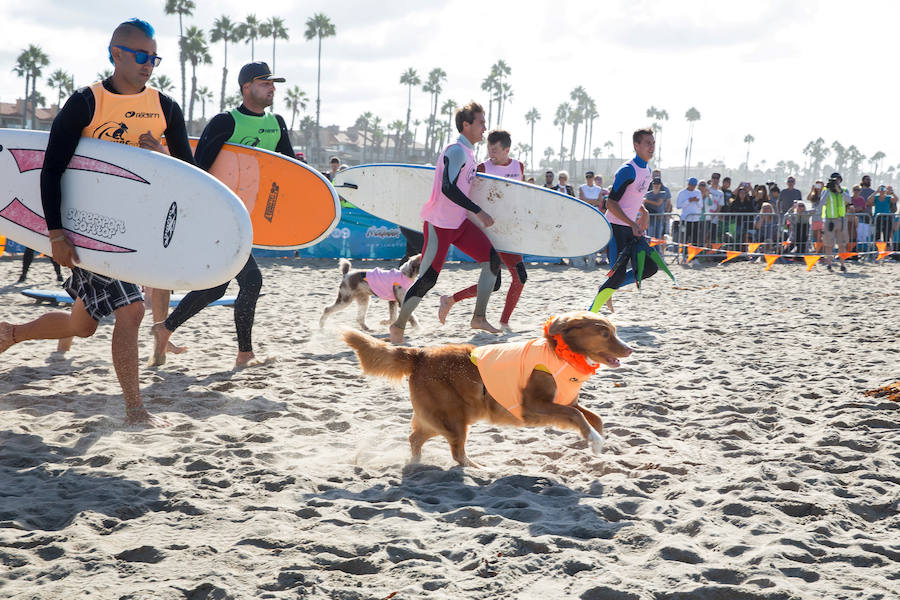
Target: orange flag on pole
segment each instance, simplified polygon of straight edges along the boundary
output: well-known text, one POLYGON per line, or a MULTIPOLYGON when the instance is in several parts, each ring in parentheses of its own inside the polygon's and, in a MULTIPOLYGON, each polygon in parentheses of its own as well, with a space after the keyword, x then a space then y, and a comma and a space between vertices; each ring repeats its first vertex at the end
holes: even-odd
POLYGON ((791 244, 791 241, 789 240, 784 240, 782 243, 782 247, 785 248, 791 244))
POLYGON ((856 256, 859 254, 856 252, 845 252, 843 253, 839 253, 838 256, 841 260, 846 260, 851 257, 856 256))
POLYGON ((879 253, 876 260, 881 260, 893 253, 886 250, 887 243, 883 241, 875 242, 875 244, 878 249, 879 253))
POLYGON ((779 257, 779 255, 769 254, 764 254, 767 265, 764 271, 767 271, 771 269, 775 262, 779 257))
POLYGON ((717 250, 718 250, 722 247, 722 243, 712 243, 711 245, 712 249, 717 250))
POLYGON ((0 256, 2 256, 5 250, 6 243, 6 239, 4 236, 0 236, 0 256))
POLYGON ((748 245, 748 253, 751 254, 755 253, 761 245, 761 243, 751 243, 749 244, 748 245))
POLYGON ((803 256, 807 266, 807 271, 810 271, 815 265, 822 257, 821 255, 815 255, 811 256, 803 256))
POLYGON ((696 247, 692 245, 688 245, 688 256, 687 261, 688 263, 692 260, 699 254, 703 252, 703 248, 696 247))
POLYGON ((665 239, 651 238, 650 245, 652 247, 665 243, 665 239))
POLYGON ((726 251, 726 258, 719 263, 719 264, 723 264, 739 256, 740 256, 741 252, 735 251, 726 251))

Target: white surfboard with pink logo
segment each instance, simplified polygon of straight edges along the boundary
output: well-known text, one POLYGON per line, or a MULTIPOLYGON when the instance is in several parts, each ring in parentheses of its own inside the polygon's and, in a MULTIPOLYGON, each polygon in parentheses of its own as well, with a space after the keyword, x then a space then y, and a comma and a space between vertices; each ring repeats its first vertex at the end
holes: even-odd
MULTIPOLYGON (((62 179, 62 222, 68 238, 74 243, 83 269, 122 280, 163 289, 205 289, 229 281, 243 268, 251 251, 252 230, 250 218, 242 202, 230 189, 204 171, 169 156, 115 143, 86 138, 81 139, 62 179)), ((40 178, 49 132, 0 129, 0 234, 35 250, 50 255, 51 249, 40 195, 40 178)))

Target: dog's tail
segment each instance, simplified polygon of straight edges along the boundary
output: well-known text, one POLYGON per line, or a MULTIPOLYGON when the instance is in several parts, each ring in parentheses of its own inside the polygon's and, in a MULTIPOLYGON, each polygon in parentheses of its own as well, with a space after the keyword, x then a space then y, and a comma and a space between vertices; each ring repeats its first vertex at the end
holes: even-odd
POLYGON ((364 373, 396 380, 411 374, 422 350, 406 347, 398 347, 372 337, 354 329, 346 329, 343 334, 344 341, 355 350, 358 356, 364 373))
POLYGON ((342 275, 346 275, 351 268, 351 262, 344 258, 339 259, 339 268, 342 275))

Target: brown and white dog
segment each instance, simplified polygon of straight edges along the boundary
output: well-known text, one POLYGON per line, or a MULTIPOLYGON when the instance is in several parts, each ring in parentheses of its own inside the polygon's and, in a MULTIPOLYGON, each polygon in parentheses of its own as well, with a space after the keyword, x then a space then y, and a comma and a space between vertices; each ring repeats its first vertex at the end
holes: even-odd
MULTIPOLYGON (((365 321, 369 299, 374 295, 388 300, 389 319, 381 322, 384 326, 396 320, 398 306, 403 302, 407 289, 418 277, 422 258, 420 253, 411 257, 397 269, 386 271, 380 269, 362 270, 352 270, 350 261, 342 258, 339 262, 339 267, 343 277, 339 287, 337 298, 333 304, 325 308, 320 319, 320 328, 324 326, 326 320, 331 313, 339 311, 350 305, 355 300, 357 304, 357 321, 361 329, 369 331, 365 321), (372 286, 366 278, 371 278, 372 286)), ((415 327, 419 325, 411 315, 410 324, 415 327)))
POLYGON ((533 427, 554 426, 577 430, 590 443, 594 454, 600 454, 603 443, 603 425, 599 416, 578 404, 577 393, 581 385, 600 364, 613 368, 620 365, 619 359, 629 356, 634 351, 618 338, 615 326, 607 319, 591 312, 579 311, 551 317, 545 325, 544 337, 526 342, 477 347, 467 344, 449 345, 419 349, 395 346, 352 329, 344 332, 342 339, 356 351, 364 373, 395 379, 409 375, 410 399, 414 410, 410 440, 412 462, 418 462, 423 444, 432 437, 443 436, 450 445, 453 458, 462 466, 478 466, 466 456, 465 445, 470 424, 485 420, 495 424, 533 427), (492 353, 510 359, 497 361, 490 358, 492 353), (505 398, 506 392, 518 393, 516 398, 505 398), (521 345, 520 360, 515 354, 521 345), (502 397, 492 395, 491 388, 502 397), (524 366, 527 370, 515 374, 524 366))

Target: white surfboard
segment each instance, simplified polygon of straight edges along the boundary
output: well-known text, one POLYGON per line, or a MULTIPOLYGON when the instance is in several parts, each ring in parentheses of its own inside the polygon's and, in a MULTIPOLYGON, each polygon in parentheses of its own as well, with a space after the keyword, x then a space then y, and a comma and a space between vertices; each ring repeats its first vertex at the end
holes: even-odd
MULTIPOLYGON (((497 250, 514 253, 558 257, 582 256, 605 248, 611 237, 611 229, 604 215, 594 207, 562 193, 515 180, 479 173, 472 185, 471 199, 494 219, 494 224, 487 228, 481 227, 480 221, 470 215, 470 219, 484 231, 497 250)), ((380 218, 417 231, 422 231, 423 223, 419 213, 431 195, 435 169, 427 166, 396 164, 373 164, 347 168, 335 176, 333 185, 345 200, 380 218)))
MULTIPOLYGON (((244 267, 251 250, 251 221, 242 201, 226 186, 202 170, 168 156, 111 142, 82 138, 62 178, 62 224, 76 248, 82 268, 105 276, 162 289, 205 289, 219 285, 233 278, 244 267)), ((49 255, 51 251, 40 195, 40 176, 49 133, 35 131, 0 129, 0 233, 26 246, 49 255)))

